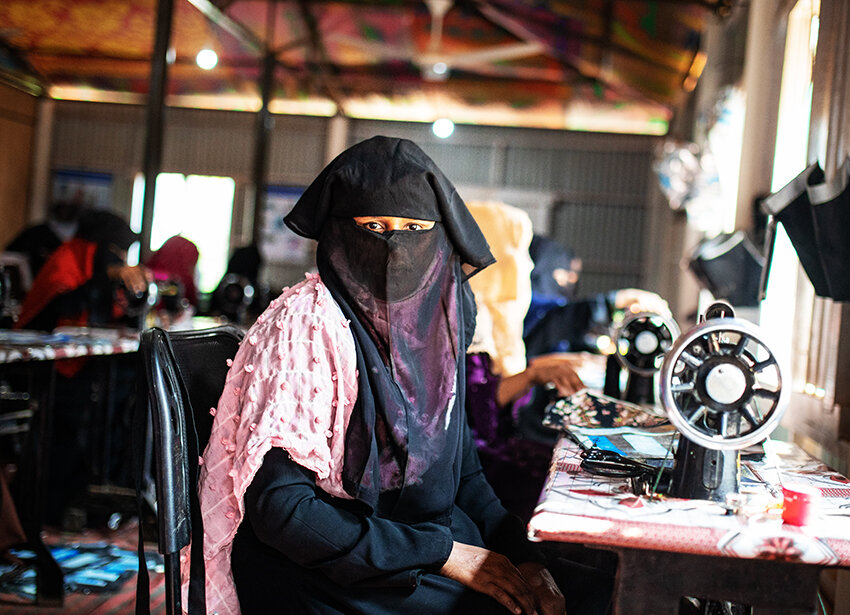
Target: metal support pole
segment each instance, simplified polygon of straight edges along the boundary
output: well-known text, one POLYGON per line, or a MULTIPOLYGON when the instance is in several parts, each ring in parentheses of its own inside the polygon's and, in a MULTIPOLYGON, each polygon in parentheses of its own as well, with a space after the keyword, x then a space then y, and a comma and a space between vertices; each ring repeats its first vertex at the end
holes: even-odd
POLYGON ((145 183, 142 214, 141 243, 141 259, 144 260, 150 253, 150 246, 155 195, 156 179, 161 167, 163 132, 164 101, 168 70, 166 57, 171 35, 173 11, 173 0, 158 0, 155 39, 152 59, 146 123, 146 135, 143 166, 145 183))
POLYGON ((261 92, 262 104, 257 116, 255 126, 255 147, 252 174, 254 193, 254 204, 252 237, 254 243, 259 245, 266 192, 266 180, 268 144, 274 122, 268 108, 273 84, 276 61, 274 54, 270 51, 265 54, 263 61, 263 70, 261 82, 261 92))

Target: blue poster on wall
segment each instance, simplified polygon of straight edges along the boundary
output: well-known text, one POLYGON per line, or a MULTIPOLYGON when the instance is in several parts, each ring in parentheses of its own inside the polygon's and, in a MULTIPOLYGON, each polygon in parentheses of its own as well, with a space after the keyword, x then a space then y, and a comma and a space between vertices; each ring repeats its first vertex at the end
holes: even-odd
POLYGON ((51 202, 73 202, 85 208, 104 209, 112 209, 112 174, 73 170, 53 170, 51 202))
POLYGON ((266 191, 266 196, 260 248, 265 261, 269 263, 299 264, 310 262, 313 248, 314 241, 298 236, 286 226, 284 219, 304 191, 304 187, 274 186, 269 186, 266 191))

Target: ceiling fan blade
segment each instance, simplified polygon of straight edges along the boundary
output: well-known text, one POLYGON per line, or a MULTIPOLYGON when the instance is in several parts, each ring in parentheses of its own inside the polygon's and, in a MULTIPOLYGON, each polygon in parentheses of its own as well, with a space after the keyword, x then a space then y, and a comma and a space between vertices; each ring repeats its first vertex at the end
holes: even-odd
POLYGON ((443 62, 450 68, 460 68, 483 64, 514 60, 539 55, 544 52, 544 46, 540 43, 532 41, 493 46, 478 50, 449 54, 436 54, 432 57, 422 56, 421 60, 428 63, 439 61, 443 62))
POLYGON ((339 34, 328 34, 327 41, 336 44, 349 46, 357 49, 382 61, 390 61, 394 60, 409 61, 414 57, 411 49, 402 49, 384 44, 385 43, 375 42, 339 34))

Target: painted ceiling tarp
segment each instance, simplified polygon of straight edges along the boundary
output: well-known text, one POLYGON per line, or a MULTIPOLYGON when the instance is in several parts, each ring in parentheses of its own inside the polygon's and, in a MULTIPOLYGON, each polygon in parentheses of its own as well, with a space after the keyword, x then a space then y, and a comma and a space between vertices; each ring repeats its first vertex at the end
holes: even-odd
MULTIPOLYGON (((573 0, 542 2, 531 0, 324 1, 220 0, 174 0, 168 79, 168 104, 250 110, 259 108, 263 57, 270 53, 276 61, 270 107, 274 112, 324 114, 429 121, 446 114, 457 122, 664 134, 671 115, 694 87, 705 59, 700 51, 701 36, 710 21, 729 8, 729 1, 573 0), (213 70, 199 69, 194 58, 203 47, 215 50, 220 60, 213 70)), ((4 0, 0 5, 0 43, 13 62, 0 63, 0 70, 16 79, 39 84, 48 95, 58 98, 143 102, 148 89, 157 7, 157 0, 4 0)))

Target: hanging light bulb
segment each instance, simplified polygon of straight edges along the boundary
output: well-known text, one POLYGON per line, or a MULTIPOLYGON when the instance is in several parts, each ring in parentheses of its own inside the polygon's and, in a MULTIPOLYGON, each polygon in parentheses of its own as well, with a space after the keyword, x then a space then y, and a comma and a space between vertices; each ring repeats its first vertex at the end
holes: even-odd
POLYGON ((217 65, 218 57, 215 51, 209 48, 204 48, 197 53, 196 62, 199 67, 205 70, 211 70, 217 65))
POLYGON ((449 137, 453 133, 455 126, 452 120, 445 118, 439 118, 433 123, 432 128, 433 133, 439 138, 444 139, 449 137))

